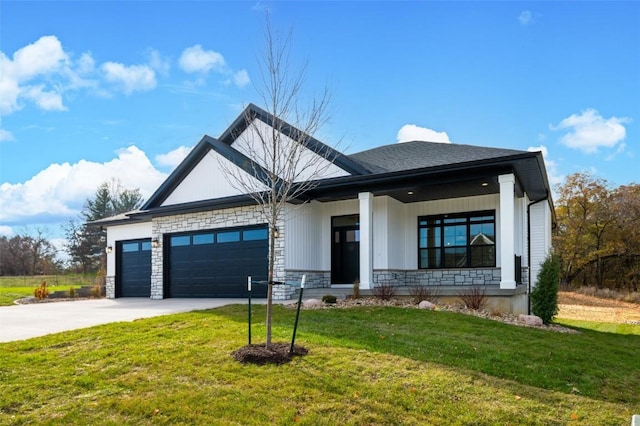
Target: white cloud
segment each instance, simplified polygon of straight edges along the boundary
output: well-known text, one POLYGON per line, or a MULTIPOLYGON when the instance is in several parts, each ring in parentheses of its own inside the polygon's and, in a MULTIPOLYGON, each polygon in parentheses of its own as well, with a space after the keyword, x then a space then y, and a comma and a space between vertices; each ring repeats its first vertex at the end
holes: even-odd
POLYGON ((13 236, 15 233, 12 227, 8 226, 0 225, 0 235, 6 236, 9 237, 13 236))
POLYGON ((12 133, 11 132, 4 129, 0 128, 0 142, 6 141, 10 141, 14 140, 14 137, 12 133))
POLYGON ((192 147, 182 146, 165 154, 160 154, 155 157, 155 159, 158 165, 168 167, 173 169, 187 156, 192 149, 192 147))
POLYGON ((169 74, 170 67, 171 62, 169 58, 163 57, 160 52, 154 49, 148 49, 147 54, 148 59, 147 61, 150 67, 161 75, 166 76, 169 74))
POLYGON ((47 110, 52 110, 63 111, 67 109, 63 104, 62 97, 60 93, 53 91, 46 91, 43 84, 36 86, 31 86, 26 88, 23 92, 24 97, 33 101, 40 109, 47 110))
POLYGON ((558 184, 563 183, 565 179, 565 175, 561 174, 557 163, 549 158, 548 150, 545 145, 540 145, 527 148, 527 151, 531 152, 535 152, 539 151, 542 153, 545 164, 547 170, 547 174, 551 188, 553 188, 558 184))
POLYGON ((534 17, 532 12, 528 10, 524 10, 519 14, 518 19, 519 23, 523 26, 525 26, 529 25, 534 22, 534 17))
POLYGON ((223 71, 225 67, 225 62, 224 58, 220 53, 210 50, 206 51, 202 49, 201 45, 197 44, 184 50, 179 60, 179 65, 185 72, 190 73, 198 72, 207 73, 212 70, 219 71, 223 71))
POLYGON ((566 134, 560 138, 560 142, 570 148, 580 150, 587 154, 597 153, 599 148, 617 148, 617 150, 624 149, 623 142, 626 137, 626 127, 622 124, 630 122, 630 118, 624 117, 620 118, 613 116, 607 119, 601 116, 597 110, 592 108, 581 112, 580 114, 574 114, 564 119, 556 126, 550 125, 550 129, 554 131, 560 131, 567 130, 566 134))
POLYGON ((120 63, 112 62, 106 62, 101 67, 105 75, 106 80, 120 86, 124 93, 129 94, 135 91, 141 91, 150 90, 156 87, 155 71, 149 66, 145 65, 136 65, 126 66, 120 63))
POLYGON ((87 198, 92 197, 100 184, 116 177, 126 189, 139 188, 143 197, 148 198, 167 176, 155 169, 144 152, 134 146, 117 151, 117 157, 105 163, 99 163, 83 160, 73 164, 52 164, 29 180, 23 183, 14 184, 4 183, 0 186, 0 205, 4 206, 0 212, 0 220, 5 226, 58 221, 65 222, 70 218, 77 216, 87 198))
POLYGON ((249 73, 244 69, 239 71, 234 74, 234 83, 237 87, 241 88, 244 87, 250 83, 249 73))
POLYGON ((0 51, 0 93, 0 114, 5 115, 10 114, 22 108, 21 99, 33 100, 38 106, 50 109, 63 109, 60 94, 61 88, 49 82, 49 90, 44 90, 44 82, 33 87, 28 83, 39 77, 47 77, 54 76, 68 66, 68 56, 64 51, 60 42, 55 36, 45 36, 32 43, 16 51, 11 59, 0 51), (46 94, 42 96, 36 96, 37 93, 46 94), (59 101, 52 100, 59 97, 59 101))
POLYGON ((200 75, 195 83, 189 82, 184 83, 190 88, 193 84, 200 85, 204 84, 203 76, 210 72, 214 72, 226 76, 224 83, 228 85, 233 83, 237 88, 242 88, 249 84, 250 80, 248 72, 245 69, 235 72, 228 66, 222 54, 212 50, 205 50, 198 44, 184 49, 179 60, 179 65, 182 70, 188 73, 197 73, 200 75))
POLYGON ((440 132, 427 128, 422 127, 412 124, 406 124, 398 131, 397 140, 399 143, 413 141, 424 141, 444 143, 451 143, 446 132, 440 132))

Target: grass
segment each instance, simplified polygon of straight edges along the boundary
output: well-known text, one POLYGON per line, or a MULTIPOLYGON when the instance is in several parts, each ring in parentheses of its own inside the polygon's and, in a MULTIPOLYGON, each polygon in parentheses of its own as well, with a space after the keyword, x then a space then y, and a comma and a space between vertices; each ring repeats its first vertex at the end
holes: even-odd
POLYGON ((561 325, 575 328, 586 329, 607 333, 640 335, 640 326, 635 324, 619 323, 598 322, 592 321, 579 320, 564 318, 555 318, 554 323, 561 325))
MULTIPOLYGON (((629 424, 632 414, 640 412, 640 363, 640 337, 581 329, 581 334, 564 334, 515 326, 449 312, 383 307, 302 311, 296 342, 310 349, 310 354, 281 366, 240 365, 229 354, 246 343, 246 307, 237 306, 112 324, 0 345, 0 424, 201 424, 222 425, 287 424, 332 425, 463 424, 486 425, 499 424, 562 425, 567 424, 610 425, 629 424)), ((289 340, 295 311, 277 305, 274 312, 274 340, 289 340)), ((254 336, 264 336, 264 306, 256 307, 254 336)))
POLYGON ((22 276, 0 277, 0 306, 6 306, 13 305, 14 300, 30 296, 34 296, 34 291, 43 281, 47 283, 51 292, 59 290, 68 291, 70 287, 77 289, 84 285, 93 285, 94 276, 70 275, 55 275, 53 276, 22 276))

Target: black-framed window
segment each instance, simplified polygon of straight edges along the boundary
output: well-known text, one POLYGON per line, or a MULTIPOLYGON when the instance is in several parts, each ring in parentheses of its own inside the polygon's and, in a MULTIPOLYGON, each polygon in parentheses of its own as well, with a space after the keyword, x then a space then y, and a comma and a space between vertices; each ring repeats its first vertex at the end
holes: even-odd
POLYGON ((495 237, 495 211, 474 212, 427 216, 418 217, 418 268, 423 269, 448 268, 483 267, 495 267, 496 262, 495 237))

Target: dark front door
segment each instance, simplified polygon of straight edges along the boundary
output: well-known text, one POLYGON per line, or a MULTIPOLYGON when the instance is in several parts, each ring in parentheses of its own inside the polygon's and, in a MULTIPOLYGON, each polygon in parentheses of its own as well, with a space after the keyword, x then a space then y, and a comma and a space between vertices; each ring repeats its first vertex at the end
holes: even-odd
POLYGON ((333 284, 352 284, 359 279, 359 243, 360 239, 359 222, 359 215, 351 215, 347 216, 332 217, 332 258, 331 279, 333 284))

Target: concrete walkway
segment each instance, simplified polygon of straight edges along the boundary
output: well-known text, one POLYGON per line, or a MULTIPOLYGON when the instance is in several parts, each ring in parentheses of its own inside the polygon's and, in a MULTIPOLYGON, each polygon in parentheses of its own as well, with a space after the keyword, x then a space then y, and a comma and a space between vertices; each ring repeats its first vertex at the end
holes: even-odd
MULTIPOLYGON (((5 342, 26 339, 39 336, 114 322, 126 321, 175 313, 213 308, 231 304, 246 304, 248 299, 173 299, 153 300, 146 298, 121 298, 117 299, 99 299, 41 303, 0 307, 0 342, 5 342)), ((266 303, 266 299, 253 299, 251 303, 262 304, 266 303)))

